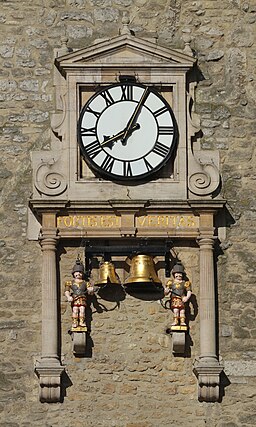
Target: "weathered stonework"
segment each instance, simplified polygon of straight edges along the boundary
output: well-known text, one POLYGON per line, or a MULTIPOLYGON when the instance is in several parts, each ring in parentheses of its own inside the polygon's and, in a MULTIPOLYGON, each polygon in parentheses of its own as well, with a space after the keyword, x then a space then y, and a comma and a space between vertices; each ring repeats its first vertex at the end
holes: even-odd
MULTIPOLYGON (((0 339, 1 345, 0 382, 0 426, 47 426, 70 425, 144 427, 180 425, 180 412, 183 426, 252 426, 255 419, 255 288, 255 156, 253 143, 255 136, 255 43, 254 38, 256 13, 254 1, 146 1, 88 1, 82 0, 37 2, 3 2, 0 14, 1 38, 0 52, 1 60, 1 169, 0 173, 1 205, 0 215, 1 303, 0 339), (225 222, 227 226, 226 236, 216 250, 218 303, 218 353, 223 359, 226 365, 221 385, 222 401, 211 404, 197 402, 197 378, 191 374, 193 360, 200 354, 199 315, 193 316, 193 310, 200 301, 198 247, 176 248, 185 265, 192 282, 195 304, 191 307, 190 334, 190 353, 184 359, 172 356, 170 338, 165 332, 171 314, 155 301, 142 301, 129 296, 119 304, 98 298, 99 304, 95 309, 92 302, 91 343, 92 357, 73 359, 70 337, 67 332, 70 324, 70 308, 64 299, 62 283, 68 277, 78 250, 71 245, 58 246, 57 256, 61 266, 58 278, 62 324, 61 339, 67 372, 64 381, 66 393, 63 403, 42 405, 38 400, 38 379, 33 370, 41 352, 41 282, 42 258, 40 245, 27 239, 27 208, 32 189, 32 172, 30 152, 50 149, 51 128, 50 114, 55 108, 55 94, 53 70, 54 49, 61 48, 61 38, 69 38, 69 46, 76 49, 91 45, 95 40, 117 36, 124 12, 128 12, 131 22, 130 28, 140 37, 158 38, 159 45, 184 49, 183 36, 188 34, 191 39, 190 45, 197 56, 201 77, 195 92, 195 112, 200 118, 203 135, 195 143, 195 149, 218 150, 220 154, 220 169, 222 177, 222 197, 228 201, 225 222)), ((223 218, 216 218, 216 222, 223 224, 223 218)))

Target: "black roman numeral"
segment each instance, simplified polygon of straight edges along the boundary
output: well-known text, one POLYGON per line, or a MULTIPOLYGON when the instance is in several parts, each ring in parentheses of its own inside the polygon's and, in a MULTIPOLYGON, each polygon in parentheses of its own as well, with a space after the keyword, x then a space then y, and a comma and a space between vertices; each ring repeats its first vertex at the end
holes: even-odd
POLYGON ((108 90, 106 90, 100 93, 100 94, 104 99, 106 103, 106 107, 107 107, 115 102, 113 98, 108 90))
POLYGON ((107 155, 103 162, 102 161, 101 168, 104 169, 106 171, 111 173, 115 160, 115 159, 110 156, 107 155))
POLYGON ((162 107, 159 109, 153 112, 154 116, 157 117, 162 114, 168 111, 168 110, 167 106, 163 106, 165 107, 162 107))
POLYGON ((153 168, 153 167, 145 158, 143 159, 146 167, 148 171, 152 170, 153 168))
POLYGON ((96 136, 96 127, 89 128, 85 128, 81 127, 81 136, 96 136))
POLYGON ((126 100, 124 101, 129 100, 133 100, 133 86, 131 85, 121 85, 122 94, 121 97, 121 101, 126 100))
POLYGON ((97 140, 92 142, 86 146, 85 145, 85 149, 87 153, 92 159, 98 155, 101 151, 102 149, 98 141, 97 140))
POLYGON ((169 152, 169 148, 167 147, 163 144, 158 141, 157 141, 152 151, 158 155, 164 158, 165 157, 166 157, 169 152))
POLYGON ((126 176, 132 176, 132 172, 131 163, 126 161, 124 161, 123 164, 123 175, 126 176))
POLYGON ((101 112, 96 111, 92 109, 88 106, 86 110, 90 113, 92 113, 97 119, 101 114, 101 112))
POLYGON ((173 134, 174 130, 173 126, 159 126, 159 135, 171 135, 173 134))

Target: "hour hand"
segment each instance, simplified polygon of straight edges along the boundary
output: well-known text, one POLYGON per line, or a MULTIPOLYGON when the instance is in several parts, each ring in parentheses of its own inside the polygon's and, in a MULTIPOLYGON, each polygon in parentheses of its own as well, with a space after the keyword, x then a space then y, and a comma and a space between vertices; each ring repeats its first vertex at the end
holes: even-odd
MULTIPOLYGON (((104 140, 101 144, 101 146, 106 146, 111 149, 113 149, 112 148, 115 142, 123 138, 126 132, 126 129, 125 129, 112 136, 112 137, 104 135, 104 140)), ((135 130, 139 129, 140 127, 139 123, 137 123, 129 129, 129 135, 135 130)))
POLYGON ((104 140, 101 145, 103 146, 107 146, 108 148, 112 149, 112 148, 114 144, 115 140, 114 140, 109 136, 104 135, 103 138, 104 136, 104 140))

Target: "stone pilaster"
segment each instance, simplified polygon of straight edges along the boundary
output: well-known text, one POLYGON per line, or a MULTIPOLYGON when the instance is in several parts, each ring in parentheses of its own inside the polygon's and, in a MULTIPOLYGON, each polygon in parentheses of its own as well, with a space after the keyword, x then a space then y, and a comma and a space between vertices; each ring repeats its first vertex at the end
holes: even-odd
POLYGON ((57 229, 54 227, 43 227, 40 241, 42 250, 42 338, 42 351, 41 358, 38 362, 35 369, 40 381, 40 401, 45 402, 58 402, 61 398, 61 378, 64 368, 60 363, 58 351, 58 333, 57 292, 56 251, 58 239, 57 234, 57 229))
POLYGON ((220 374, 223 369, 217 357, 216 350, 216 305, 215 294, 214 271, 214 259, 213 255, 214 247, 214 241, 213 230, 210 226, 208 229, 204 227, 201 231, 198 241, 200 249, 200 356, 195 362, 194 367, 194 371, 198 379, 199 386, 198 395, 200 401, 214 402, 219 400, 219 394, 220 374))

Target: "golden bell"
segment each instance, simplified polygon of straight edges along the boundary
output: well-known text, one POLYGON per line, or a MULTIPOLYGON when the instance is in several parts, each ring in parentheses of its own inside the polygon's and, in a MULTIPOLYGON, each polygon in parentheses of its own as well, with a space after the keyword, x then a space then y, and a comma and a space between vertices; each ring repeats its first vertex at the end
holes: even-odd
POLYGON ((99 278, 97 283, 96 281, 96 285, 115 284, 120 284, 120 281, 117 274, 116 274, 114 265, 113 263, 109 261, 105 261, 100 264, 99 271, 99 278))
POLYGON ((152 256, 143 254, 141 254, 133 257, 131 262, 130 273, 129 277, 126 279, 125 284, 130 284, 151 283, 161 283, 161 282, 156 273, 154 261, 152 256))

